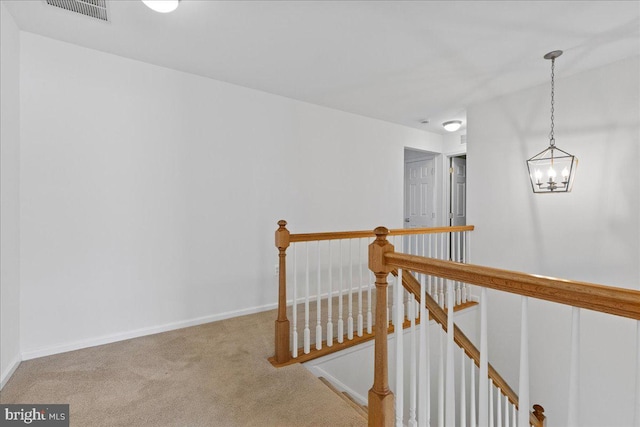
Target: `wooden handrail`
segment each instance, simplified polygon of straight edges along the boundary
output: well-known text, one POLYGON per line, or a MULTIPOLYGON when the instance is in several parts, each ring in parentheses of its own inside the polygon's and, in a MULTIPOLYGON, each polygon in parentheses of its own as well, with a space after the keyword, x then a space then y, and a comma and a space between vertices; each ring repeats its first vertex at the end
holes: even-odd
POLYGON ((481 286, 497 290, 606 313, 633 319, 640 320, 640 291, 629 289, 534 275, 524 273, 450 261, 446 261, 392 252, 384 253, 384 263, 395 268, 399 268, 481 286))
MULTIPOLYGON (((360 238, 375 237, 373 230, 362 230, 358 231, 325 232, 317 233, 290 234, 290 242, 302 242, 328 240, 334 240, 360 238)), ((474 230, 474 226, 448 226, 446 227, 414 228, 402 229, 395 229, 389 230, 389 235, 403 235, 428 234, 468 231, 474 230)))

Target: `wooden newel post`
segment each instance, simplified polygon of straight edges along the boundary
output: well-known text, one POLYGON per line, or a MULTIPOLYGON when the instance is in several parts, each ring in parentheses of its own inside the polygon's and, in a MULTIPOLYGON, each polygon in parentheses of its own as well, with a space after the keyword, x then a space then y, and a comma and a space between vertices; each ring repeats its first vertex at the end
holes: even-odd
POLYGON ((390 233, 386 227, 377 227, 374 232, 377 236, 375 241, 369 245, 369 267, 376 277, 375 349, 374 368, 374 383, 368 394, 368 407, 369 411, 368 426, 384 426, 389 427, 394 426, 395 421, 394 404, 394 396, 389 388, 388 377, 388 363, 387 334, 388 330, 387 317, 387 277, 392 269, 386 265, 384 258, 385 253, 394 251, 393 245, 388 242, 386 236, 390 233))
POLYGON ((287 318, 286 279, 286 251, 290 243, 290 233, 286 228, 287 222, 281 219, 278 223, 279 227, 275 233, 275 244, 279 251, 279 283, 278 306, 278 316, 275 322, 275 361, 279 364, 288 362, 291 358, 290 347, 290 324, 287 318))
POLYGON ((546 426, 546 417, 544 414, 544 409, 541 405, 535 404, 533 406, 533 411, 532 415, 535 417, 538 422, 537 426, 542 427, 546 426))

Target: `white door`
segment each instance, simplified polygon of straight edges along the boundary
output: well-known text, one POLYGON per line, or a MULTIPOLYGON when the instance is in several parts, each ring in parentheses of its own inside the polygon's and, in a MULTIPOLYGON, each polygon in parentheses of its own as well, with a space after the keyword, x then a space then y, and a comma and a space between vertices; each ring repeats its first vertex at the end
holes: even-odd
POLYGON ((466 225, 466 158, 462 157, 451 157, 451 167, 450 171, 451 175, 451 198, 450 225, 455 226, 466 225))
POLYGON ((405 228, 428 227, 434 226, 435 222, 435 172, 435 162, 433 158, 405 162, 405 228))

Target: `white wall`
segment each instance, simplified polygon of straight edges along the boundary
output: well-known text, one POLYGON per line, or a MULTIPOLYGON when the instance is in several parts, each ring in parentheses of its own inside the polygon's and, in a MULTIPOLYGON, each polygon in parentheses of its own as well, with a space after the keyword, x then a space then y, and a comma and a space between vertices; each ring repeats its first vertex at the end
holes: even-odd
POLYGON ((461 154, 466 153, 466 143, 463 144, 461 141, 462 136, 466 135, 467 131, 465 127, 465 129, 443 135, 443 152, 447 154, 461 154))
MULTIPOLYGON (((603 68, 564 78, 561 67, 556 71, 556 142, 558 147, 578 156, 579 160, 575 184, 571 194, 534 195, 531 190, 525 161, 548 145, 550 95, 548 84, 471 107, 468 112, 468 222, 476 226, 473 237, 473 262, 513 270, 637 289, 640 282, 639 258, 640 254, 640 176, 638 170, 640 158, 640 72, 639 59, 635 57, 603 68)), ((633 421, 635 322, 582 310, 581 426, 628 426, 633 421)), ((540 403, 546 408, 550 427, 566 425, 571 309, 554 304, 531 300, 530 310, 531 385, 532 403, 540 403)), ((519 297, 491 292, 489 301, 490 361, 514 385, 518 384, 519 297)))
POLYGON ((19 194, 19 152, 20 130, 19 54, 20 40, 18 28, 4 5, 0 3, 0 91, 1 95, 0 118, 0 287, 0 389, 20 363, 20 340, 19 331, 20 311, 19 313, 20 283, 19 253, 20 247, 19 194))
POLYGON ((25 359, 38 356, 272 307, 276 301, 274 230, 279 219, 287 219, 293 232, 402 226, 403 156, 404 146, 440 152, 441 136, 283 98, 71 45, 23 32, 21 82, 22 113, 21 205, 22 343, 25 359))

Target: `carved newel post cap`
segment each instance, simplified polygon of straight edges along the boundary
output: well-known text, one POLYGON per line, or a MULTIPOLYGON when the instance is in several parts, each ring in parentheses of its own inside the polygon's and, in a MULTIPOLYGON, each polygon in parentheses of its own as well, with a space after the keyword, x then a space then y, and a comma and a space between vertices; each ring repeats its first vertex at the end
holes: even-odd
POLYGON ((385 240, 387 235, 389 234, 389 230, 385 227, 381 226, 374 228, 374 233, 376 236, 376 240, 381 241, 385 240))
POLYGON ((287 223, 284 219, 277 222, 279 226, 275 233, 275 242, 277 248, 283 251, 289 246, 290 242, 290 232, 286 228, 287 223))
POLYGON ((541 405, 537 404, 534 404, 533 407, 533 415, 539 420, 543 422, 546 417, 544 414, 544 409, 541 405))
POLYGON ((378 227, 373 230, 376 236, 376 240, 369 245, 369 268, 376 274, 387 274, 391 271, 391 267, 387 266, 384 259, 384 254, 388 252, 394 252, 394 247, 386 238, 390 231, 385 227, 378 227))

